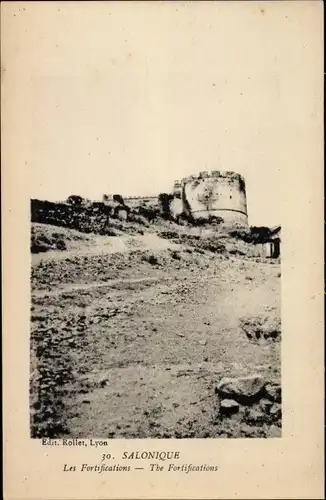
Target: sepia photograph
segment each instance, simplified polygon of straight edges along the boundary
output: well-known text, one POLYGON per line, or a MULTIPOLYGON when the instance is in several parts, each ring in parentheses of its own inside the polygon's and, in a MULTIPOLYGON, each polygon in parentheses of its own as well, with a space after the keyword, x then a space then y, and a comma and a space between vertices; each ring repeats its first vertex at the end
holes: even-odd
MULTIPOLYGON (((33 437, 113 437, 145 438, 279 437, 281 433, 281 364, 280 355, 281 333, 280 300, 281 273, 280 256, 281 226, 250 226, 247 210, 250 194, 241 175, 230 171, 214 171, 201 172, 173 183, 170 192, 146 197, 139 196, 125 197, 120 194, 104 194, 102 200, 87 200, 79 195, 72 195, 59 202, 31 199, 32 305, 31 316, 31 433, 33 437)), ((267 205, 273 205, 266 194, 267 205)))
MULTIPOLYGON (((30 437, 40 439, 97 438, 101 439, 126 438, 277 438, 282 436, 281 321, 281 243, 280 174, 286 166, 280 164, 274 146, 284 132, 275 129, 275 121, 288 96, 280 91, 281 82, 277 75, 278 62, 271 41, 265 38, 264 60, 257 56, 256 36, 228 48, 233 59, 222 60, 222 46, 211 43, 219 29, 218 5, 204 32, 185 33, 174 47, 170 47, 168 21, 172 7, 164 8, 161 25, 149 24, 144 39, 136 37, 137 23, 125 22, 124 11, 120 3, 101 4, 102 19, 97 17, 97 33, 89 46, 83 41, 83 50, 76 55, 75 49, 81 41, 77 26, 72 40, 45 38, 44 47, 51 46, 54 52, 50 72, 45 61, 32 78, 33 97, 31 127, 32 149, 27 167, 31 173, 30 195, 31 253, 30 367, 30 437), (206 64, 202 64, 202 50, 206 50, 206 64), (241 54, 243 66, 236 64, 241 54)), ((182 2, 173 16, 181 23, 188 6, 182 2)), ((264 13, 258 4, 256 14, 263 19, 264 13)), ((64 8, 57 16, 64 22, 64 8)), ((152 15, 155 2, 147 8, 152 15)))
POLYGON ((1 2, 1 139, 3 306, 4 497, 10 500, 99 499, 134 500, 323 498, 324 385, 323 180, 323 4, 320 0, 230 1, 43 1, 1 2))

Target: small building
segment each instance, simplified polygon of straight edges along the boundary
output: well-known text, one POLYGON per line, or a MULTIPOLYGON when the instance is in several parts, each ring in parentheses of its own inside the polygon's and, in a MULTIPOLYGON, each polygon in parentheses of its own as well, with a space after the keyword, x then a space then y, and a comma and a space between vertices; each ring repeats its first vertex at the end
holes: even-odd
POLYGON ((264 258, 280 258, 281 252, 281 226, 276 226, 271 229, 267 238, 263 241, 255 244, 255 255, 264 258))
POLYGON ((270 250, 270 257, 273 258, 279 258, 281 253, 281 226, 277 226, 273 228, 272 227, 269 240, 270 250))

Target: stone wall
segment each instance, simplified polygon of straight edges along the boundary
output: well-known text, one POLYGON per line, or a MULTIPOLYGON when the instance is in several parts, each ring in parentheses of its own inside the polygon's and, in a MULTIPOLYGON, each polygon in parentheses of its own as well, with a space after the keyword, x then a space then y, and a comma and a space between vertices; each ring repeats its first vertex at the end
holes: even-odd
POLYGON ((204 171, 195 176, 191 176, 175 182, 171 194, 145 197, 136 196, 122 197, 118 195, 103 195, 103 202, 91 202, 79 204, 58 203, 36 200, 31 200, 32 222, 37 222, 72 228, 84 232, 106 233, 109 226, 110 217, 126 220, 138 215, 144 217, 150 221, 159 216, 180 221, 180 216, 185 216, 188 220, 197 221, 209 220, 213 217, 221 219, 227 223, 246 225, 248 224, 245 182, 242 176, 234 172, 204 171))
MULTIPOLYGON (((74 229, 84 233, 107 234, 112 234, 112 227, 116 226, 112 219, 143 225, 148 225, 150 221, 163 214, 159 207, 157 198, 153 198, 146 202, 149 198, 144 198, 142 203, 139 197, 127 198, 120 203, 111 199, 107 199, 105 203, 101 202, 96 202, 78 205, 69 203, 44 201, 35 199, 31 199, 31 222, 47 224, 74 229)), ((127 230, 129 226, 122 226, 127 230)))
POLYGON ((96 203, 90 206, 79 206, 62 203, 57 203, 32 199, 31 202, 31 222, 35 222, 69 228, 88 233, 106 234, 109 227, 109 217, 111 213, 111 208, 101 203, 96 203))
POLYGON ((184 212, 195 219, 204 218, 208 218, 212 216, 223 218, 225 222, 238 222, 244 224, 248 224, 245 184, 243 177, 236 173, 215 171, 209 172, 205 171, 196 176, 191 176, 186 178, 181 181, 182 187, 182 196, 184 212))
POLYGON ((158 204, 158 198, 157 196, 143 197, 132 196, 128 197, 124 197, 124 201, 126 205, 127 205, 131 208, 142 206, 150 207, 159 205, 158 204))

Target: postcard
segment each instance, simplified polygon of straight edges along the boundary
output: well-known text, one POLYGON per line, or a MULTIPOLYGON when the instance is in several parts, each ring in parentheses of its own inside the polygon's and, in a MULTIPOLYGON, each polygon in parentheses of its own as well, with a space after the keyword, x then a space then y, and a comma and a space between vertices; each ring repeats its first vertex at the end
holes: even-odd
POLYGON ((323 133, 323 6, 321 1, 111 2, 4 2, 1 7, 3 281, 4 371, 4 475, 6 500, 169 499, 323 498, 323 133))

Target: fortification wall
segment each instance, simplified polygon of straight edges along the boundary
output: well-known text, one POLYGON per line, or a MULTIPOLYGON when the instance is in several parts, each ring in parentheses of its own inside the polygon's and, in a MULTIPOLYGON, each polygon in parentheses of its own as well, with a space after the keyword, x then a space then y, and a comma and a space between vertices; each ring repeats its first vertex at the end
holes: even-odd
POLYGON ((108 229, 110 217, 119 218, 125 220, 132 220, 138 215, 142 215, 148 220, 152 220, 159 215, 166 218, 171 216, 177 221, 181 213, 194 219, 209 219, 213 216, 220 217, 226 222, 238 222, 244 225, 248 224, 245 182, 242 176, 233 172, 225 172, 213 171, 211 172, 201 172, 196 176, 191 176, 175 183, 171 194, 147 197, 141 196, 123 197, 116 195, 103 195, 103 202, 90 202, 78 204, 60 203, 54 203, 38 200, 31 200, 32 221, 68 227, 85 232, 93 232, 105 234, 108 229))
MULTIPOLYGON (((142 205, 139 201, 140 197, 134 197, 134 206, 130 206, 129 201, 131 199, 126 199, 124 205, 107 199, 106 203, 100 202, 94 202, 90 204, 80 204, 58 203, 33 199, 31 201, 31 222, 47 224, 74 229, 84 233, 107 234, 112 234, 112 225, 117 226, 115 222, 113 225, 113 219, 118 219, 129 222, 144 225, 149 221, 155 218, 159 213, 159 209, 152 208, 149 204, 142 205), (139 215, 143 216, 142 220, 139 215)), ((157 203, 157 198, 153 196, 152 201, 157 203)), ((134 229, 129 226, 129 231, 134 229)), ((145 202, 149 198, 144 198, 145 202)))
POLYGON ((191 176, 182 180, 182 196, 184 212, 195 219, 202 218, 208 218, 211 216, 222 217, 225 222, 239 222, 243 224, 248 224, 245 183, 244 178, 238 174, 233 172, 227 172, 213 171, 211 172, 202 172, 197 176, 191 176))
POLYGON ((143 196, 130 196, 128 197, 123 197, 124 199, 125 204, 131 208, 137 207, 141 205, 148 206, 152 206, 157 204, 158 202, 158 197, 156 196, 145 197, 143 196))

